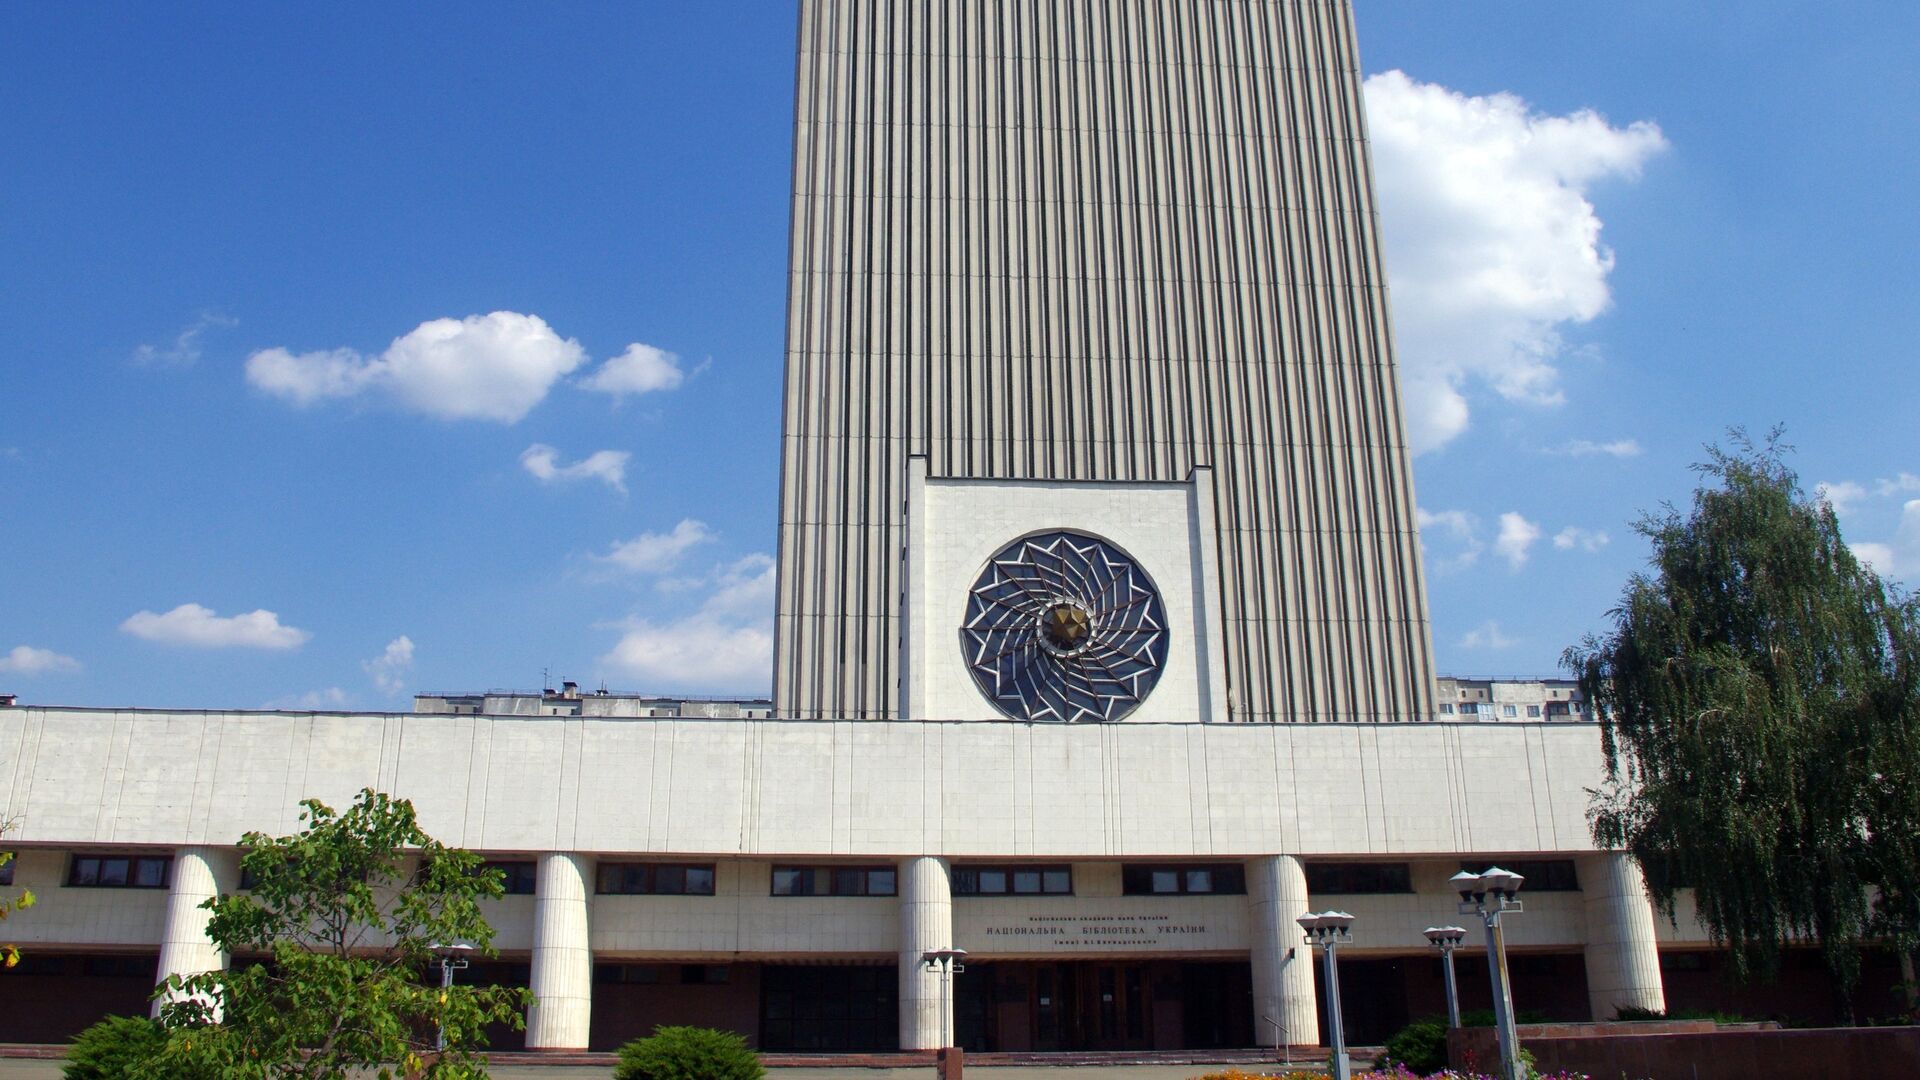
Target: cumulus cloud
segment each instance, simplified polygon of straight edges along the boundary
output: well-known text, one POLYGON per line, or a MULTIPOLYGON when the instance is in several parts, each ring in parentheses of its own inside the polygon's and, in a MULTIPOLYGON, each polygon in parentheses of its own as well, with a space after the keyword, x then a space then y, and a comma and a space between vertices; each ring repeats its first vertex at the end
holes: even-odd
POLYGON ((238 326, 238 320, 216 313, 203 312, 176 335, 170 345, 157 346, 150 343, 143 343, 136 348, 132 356, 133 363, 139 366, 162 368, 185 368, 197 363, 202 355, 201 338, 210 330, 238 326))
POLYGON ((1853 542, 1849 545, 1855 556, 1882 576, 1908 582, 1920 580, 1920 499, 1914 499, 1904 503, 1893 537, 1888 542, 1853 542))
POLYGON ((1542 528, 1515 511, 1501 514, 1499 531, 1493 545, 1495 553, 1506 560, 1511 570, 1518 571, 1527 561, 1530 547, 1542 537, 1542 528))
POLYGON ((1589 553, 1598 552, 1610 542, 1609 536, 1603 531, 1591 530, 1575 526, 1568 526, 1555 535, 1552 540, 1554 548, 1562 550, 1578 550, 1589 553))
POLYGON ((742 693, 763 693, 770 686, 773 635, 774 559, 754 553, 720 570, 709 594, 694 613, 679 620, 659 621, 635 618, 619 625, 623 635, 601 660, 602 666, 652 687, 717 690, 742 693))
POLYGON ((1556 365, 1565 351, 1561 328, 1591 320, 1607 308, 1614 254, 1600 242, 1601 222, 1587 193, 1600 180, 1636 177, 1645 162, 1667 145, 1656 124, 1642 121, 1618 128, 1590 109, 1563 116, 1541 115, 1511 93, 1472 97, 1392 71, 1367 78, 1365 96, 1412 445, 1419 452, 1443 446, 1470 426, 1469 392, 1483 386, 1509 400, 1550 405, 1562 401, 1556 365))
POLYGON ((1821 482, 1815 485, 1814 491, 1816 498, 1823 500, 1838 514, 1845 514, 1865 499, 1868 493, 1862 484, 1852 481, 1841 481, 1837 482, 1821 482))
POLYGON ((673 568, 688 550, 711 539, 712 535, 705 523, 692 519, 683 519, 668 533, 644 533, 630 540, 615 543, 606 555, 593 556, 596 562, 611 569, 632 573, 663 573, 673 568))
POLYGON ((142 610, 126 619, 119 628, 124 632, 143 639, 163 644, 200 648, 221 648, 232 647, 280 650, 297 648, 312 638, 308 631, 280 624, 277 613, 262 609, 247 613, 224 617, 197 603, 185 603, 163 614, 142 610))
POLYGON ((623 480, 631 455, 626 451, 600 450, 572 464, 560 465, 559 452, 551 446, 535 443, 522 453, 519 460, 526 472, 545 483, 550 483, 590 478, 600 480, 624 495, 627 490, 623 480))
POLYGON ((612 395, 617 399, 629 394, 637 395, 655 391, 673 390, 682 384, 685 377, 674 354, 642 343, 631 343, 622 354, 606 361, 600 368, 578 382, 583 388, 612 395))
POLYGON ((412 668, 415 646, 408 636, 402 635, 389 642, 380 657, 363 662, 363 668, 378 688, 385 694, 397 695, 406 689, 406 679, 412 668))
POLYGON ((1898 495, 1920 492, 1920 476, 1904 471, 1893 478, 1881 478, 1875 482, 1876 493, 1883 498, 1898 495))
POLYGON ((0 672, 25 676, 78 672, 82 667, 76 659, 51 650, 22 644, 14 647, 5 654, 0 654, 0 672))
POLYGON ((1428 566, 1437 572, 1463 569, 1476 563, 1485 546, 1478 536, 1479 522, 1475 516, 1464 511, 1452 510, 1430 512, 1423 508, 1416 508, 1416 517, 1428 566))
POLYGON ((1467 632, 1460 640, 1459 644, 1461 648, 1502 650, 1513 646, 1517 641, 1504 635, 1496 621, 1490 620, 1480 626, 1467 632))
POLYGON ((545 321, 534 315, 498 311, 485 315, 430 320, 394 340, 383 353, 369 357, 349 348, 298 354, 276 347, 251 354, 245 365, 247 381, 260 390, 299 406, 372 394, 414 411, 446 419, 475 419, 514 423, 541 402, 554 384, 586 361, 587 354, 577 341, 561 338, 545 321))

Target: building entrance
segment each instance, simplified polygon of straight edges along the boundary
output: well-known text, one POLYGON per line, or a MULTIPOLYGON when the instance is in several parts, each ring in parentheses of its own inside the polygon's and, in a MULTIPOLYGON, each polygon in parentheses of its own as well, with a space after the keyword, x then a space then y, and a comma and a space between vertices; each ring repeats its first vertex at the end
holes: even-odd
POLYGON ((1064 1051, 1214 1048, 1252 1046, 1249 964, 1242 962, 1109 961, 969 962, 956 987, 956 1029, 963 1048, 984 1051, 1064 1051))

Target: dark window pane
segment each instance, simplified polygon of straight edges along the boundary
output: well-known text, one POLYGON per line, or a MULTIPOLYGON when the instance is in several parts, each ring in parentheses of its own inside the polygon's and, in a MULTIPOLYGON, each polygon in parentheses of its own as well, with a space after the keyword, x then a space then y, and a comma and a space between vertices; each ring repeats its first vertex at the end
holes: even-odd
POLYGON ((952 871, 951 888, 954 895, 977 895, 980 891, 979 882, 980 874, 978 870, 967 868, 956 868, 952 871))
POLYGON ((1169 869, 1163 870, 1157 869, 1151 872, 1151 891, 1155 894, 1167 894, 1179 892, 1179 872, 1169 869))
POLYGON ((981 893, 994 895, 1003 894, 1008 891, 1007 873, 1003 870, 982 870, 979 875, 980 882, 979 889, 981 893))
POLYGON ((1069 871, 1064 869, 1049 869, 1044 872, 1044 880, 1043 891, 1049 894, 1071 894, 1071 876, 1069 871))
POLYGON ((166 884, 166 874, 168 867, 168 860, 163 858, 143 858, 135 861, 133 883, 136 887, 159 888, 166 884))
POLYGON ((882 896, 889 896, 896 895, 896 872, 891 869, 876 869, 868 872, 867 879, 867 895, 882 896))
POLYGON ((713 895, 715 890, 715 872, 712 866, 697 866, 686 868, 685 875, 686 893, 694 895, 713 895))
POLYGON ((866 872, 860 869, 836 868, 833 872, 833 883, 832 894, 840 896, 866 895, 866 872))
POLYGON ((1133 895, 1143 894, 1151 892, 1151 868, 1139 866, 1123 866, 1123 890, 1126 894, 1133 895))
POLYGON ((73 860, 70 875, 69 884, 77 886, 91 886, 98 884, 99 868, 99 859, 91 857, 78 857, 73 860))
POLYGON ((1037 870, 1018 870, 1013 872, 1013 892, 1021 894, 1031 894, 1040 892, 1041 882, 1041 873, 1037 870))
POLYGON ((122 887, 127 886, 130 868, 128 858, 102 858, 100 862, 100 867, 98 884, 104 887, 122 887))
POLYGON ((779 896, 798 896, 807 895, 811 890, 807 888, 806 871, 791 868, 783 869, 776 868, 773 873, 772 882, 772 894, 779 896))
POLYGON ((1202 869, 1185 871, 1185 891, 1191 893, 1213 893, 1213 875, 1210 870, 1202 869))
POLYGON ((653 893, 675 895, 684 894, 686 887, 685 867, 676 865, 658 865, 653 868, 653 893))
POLYGON ((1223 894, 1244 895, 1246 891, 1244 866, 1230 864, 1213 869, 1215 893, 1223 894))

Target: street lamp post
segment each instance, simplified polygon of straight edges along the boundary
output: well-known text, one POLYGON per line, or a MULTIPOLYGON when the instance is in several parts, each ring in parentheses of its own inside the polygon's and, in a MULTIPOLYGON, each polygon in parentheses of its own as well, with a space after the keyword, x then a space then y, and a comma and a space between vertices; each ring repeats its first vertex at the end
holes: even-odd
MULTIPOLYGON (((455 971, 469 967, 468 957, 474 947, 468 944, 456 942, 451 944, 437 944, 431 947, 437 959, 441 974, 441 1006, 443 1012, 448 991, 452 985, 455 971)), ((443 1016, 436 1020, 436 1053, 444 1052, 447 1043, 443 1016)))
POLYGON ((1443 960, 1443 972, 1448 1011, 1448 1025, 1450 1029, 1461 1027, 1453 954, 1466 935, 1466 929, 1456 926, 1426 928, 1424 935, 1441 953, 1443 960))
POLYGON ((1295 920, 1305 932, 1305 943, 1322 948, 1324 955, 1328 1026, 1330 1049, 1329 1071, 1332 1080, 1351 1080, 1351 1071, 1346 1050, 1341 1012, 1336 953, 1338 945, 1352 943, 1351 928, 1355 917, 1345 912, 1330 910, 1319 914, 1309 912, 1295 920))
POLYGON ((1477 914, 1483 919, 1487 940, 1489 969, 1503 1076, 1504 1080, 1524 1080, 1505 954, 1501 918, 1503 914, 1524 912, 1524 907, 1517 897, 1525 876, 1495 867, 1477 875, 1464 871, 1450 879, 1461 899, 1458 910, 1462 914, 1477 914))
POLYGON ((941 1012, 942 1020, 941 1043, 943 1049, 951 1048, 954 1044, 953 976, 965 970, 963 961, 967 954, 966 950, 955 948, 928 950, 922 954, 922 961, 928 971, 938 971, 941 976, 941 1012))

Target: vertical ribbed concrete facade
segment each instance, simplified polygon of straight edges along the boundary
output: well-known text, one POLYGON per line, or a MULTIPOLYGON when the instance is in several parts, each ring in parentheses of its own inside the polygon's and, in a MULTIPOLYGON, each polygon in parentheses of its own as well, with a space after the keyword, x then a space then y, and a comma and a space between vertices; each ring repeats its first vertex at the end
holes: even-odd
POLYGON ((1178 482, 1208 466, 1215 487, 1222 649, 1229 708, 1203 721, 1395 721, 1430 715, 1431 658, 1411 482, 1392 353, 1349 5, 1321 0, 804 0, 801 4, 785 403, 775 697, 781 715, 862 719, 897 718, 907 459, 923 455, 932 477, 1178 482))

